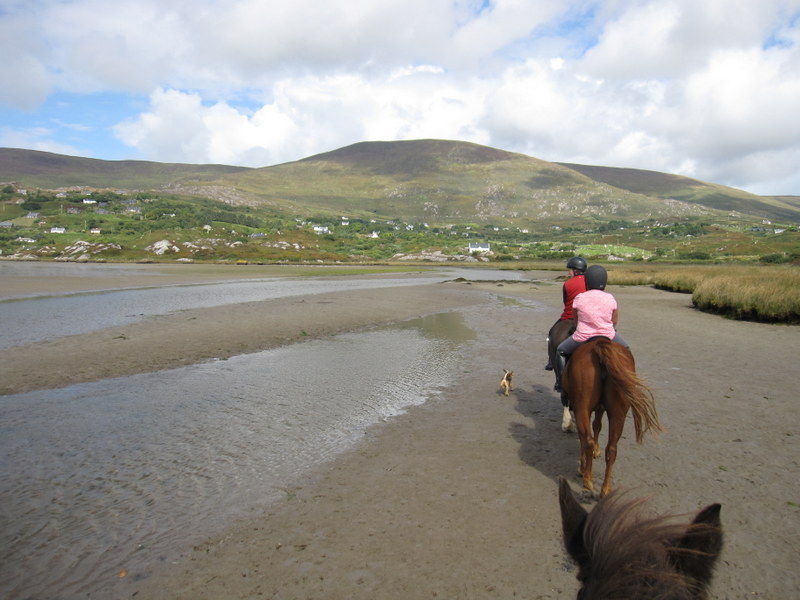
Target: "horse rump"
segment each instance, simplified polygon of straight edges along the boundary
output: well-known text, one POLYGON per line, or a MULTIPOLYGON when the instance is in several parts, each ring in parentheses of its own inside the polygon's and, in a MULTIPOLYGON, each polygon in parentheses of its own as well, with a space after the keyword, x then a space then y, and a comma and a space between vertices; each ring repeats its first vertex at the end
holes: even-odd
POLYGON ((602 369, 606 390, 606 398, 612 390, 622 395, 632 412, 635 430, 635 438, 638 443, 642 443, 645 432, 650 431, 654 434, 664 431, 656 411, 654 399, 651 391, 647 385, 636 373, 634 357, 628 347, 615 343, 607 338, 596 338, 592 347, 602 369))

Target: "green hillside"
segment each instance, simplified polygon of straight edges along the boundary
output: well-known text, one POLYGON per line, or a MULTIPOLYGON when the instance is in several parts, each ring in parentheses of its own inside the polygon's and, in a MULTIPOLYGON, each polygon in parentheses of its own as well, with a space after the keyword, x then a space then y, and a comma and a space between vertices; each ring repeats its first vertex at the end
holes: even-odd
POLYGON ((28 187, 47 189, 54 189, 70 187, 117 188, 132 190, 144 190, 160 188, 185 180, 200 181, 217 178, 222 175, 246 171, 246 168, 220 165, 197 165, 140 161, 110 161, 62 155, 46 152, 6 148, 0 148, 0 182, 7 183, 16 182, 28 187))
POLYGON ((800 204, 800 197, 762 197, 737 189, 701 181, 686 177, 646 170, 558 163, 597 181, 631 192, 664 199, 671 199, 718 210, 756 216, 779 221, 797 221, 800 204))
POLYGON ((732 215, 792 223, 800 223, 800 202, 797 197, 764 197, 727 187, 655 171, 555 163, 472 143, 442 140, 414 140, 387 142, 363 142, 293 162, 260 168, 126 161, 106 161, 18 149, 0 149, 0 182, 42 189, 78 187, 146 191, 168 191, 187 196, 200 196, 236 205, 261 206, 293 216, 340 216, 391 219, 441 224, 497 222, 525 227, 545 223, 566 227, 578 227, 616 220, 639 221, 649 219, 726 218, 732 215))
POLYGON ((303 215, 320 214, 391 218, 440 224, 491 221, 525 226, 545 222, 566 226, 577 226, 614 219, 681 218, 711 214, 715 211, 699 205, 665 200, 609 185, 561 165, 522 155, 468 143, 437 140, 364 142, 294 162, 230 175, 207 184, 233 188, 241 196, 303 215))
POLYGON ((31 260, 161 260, 298 263, 416 261, 509 261, 562 260, 576 253, 598 261, 705 261, 787 263, 800 261, 800 197, 759 197, 739 190, 664 173, 555 163, 476 144, 438 139, 389 142, 363 142, 293 162, 261 168, 98 160, 25 150, 0 149, 0 257, 31 260))

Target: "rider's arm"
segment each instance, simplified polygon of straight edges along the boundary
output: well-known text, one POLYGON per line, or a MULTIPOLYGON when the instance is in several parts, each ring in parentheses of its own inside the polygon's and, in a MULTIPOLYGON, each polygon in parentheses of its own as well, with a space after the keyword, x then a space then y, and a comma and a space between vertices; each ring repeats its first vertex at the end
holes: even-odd
POLYGON ((614 309, 612 313, 612 325, 613 323, 615 330, 617 325, 618 319, 618 309, 614 309))

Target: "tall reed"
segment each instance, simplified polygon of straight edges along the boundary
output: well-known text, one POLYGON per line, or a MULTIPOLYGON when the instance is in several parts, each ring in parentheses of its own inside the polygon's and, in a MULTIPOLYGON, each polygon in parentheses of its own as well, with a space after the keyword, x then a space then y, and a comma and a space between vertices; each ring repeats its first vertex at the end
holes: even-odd
POLYGON ((800 323, 800 268, 789 266, 735 266, 719 265, 697 266, 649 266, 609 267, 609 283, 613 285, 653 285, 661 289, 692 294, 692 300, 696 307, 702 310, 726 315, 736 319, 770 322, 800 323))

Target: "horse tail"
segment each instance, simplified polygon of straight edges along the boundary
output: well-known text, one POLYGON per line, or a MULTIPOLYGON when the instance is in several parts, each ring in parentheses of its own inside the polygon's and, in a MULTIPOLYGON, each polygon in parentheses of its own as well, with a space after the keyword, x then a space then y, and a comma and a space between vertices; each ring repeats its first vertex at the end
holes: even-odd
POLYGON ((655 435, 663 430, 656 411, 654 399, 651 391, 641 378, 636 374, 632 356, 628 348, 608 340, 600 340, 595 347, 599 361, 605 368, 609 379, 617 389, 627 400, 631 409, 635 428, 635 435, 637 443, 641 443, 646 432, 650 431, 655 435))

